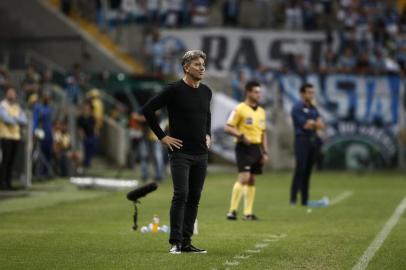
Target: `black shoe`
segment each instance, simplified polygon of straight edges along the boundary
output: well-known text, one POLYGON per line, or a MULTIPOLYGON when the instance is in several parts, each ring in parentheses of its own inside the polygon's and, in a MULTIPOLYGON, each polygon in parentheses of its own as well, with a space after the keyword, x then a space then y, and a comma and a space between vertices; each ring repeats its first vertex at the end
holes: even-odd
POLYGON ((192 246, 194 245, 189 244, 189 245, 182 246, 181 249, 182 252, 193 253, 201 253, 199 254, 207 253, 207 251, 203 249, 199 249, 199 248, 192 246))
POLYGON ((258 217, 256 215, 252 214, 250 215, 244 215, 243 220, 252 221, 258 220, 258 217))
POLYGON ((229 220, 236 220, 237 218, 237 214, 235 210, 234 211, 227 213, 227 217, 225 217, 229 220))
POLYGON ((174 244, 169 251, 169 253, 174 254, 181 254, 181 245, 179 244, 174 244))

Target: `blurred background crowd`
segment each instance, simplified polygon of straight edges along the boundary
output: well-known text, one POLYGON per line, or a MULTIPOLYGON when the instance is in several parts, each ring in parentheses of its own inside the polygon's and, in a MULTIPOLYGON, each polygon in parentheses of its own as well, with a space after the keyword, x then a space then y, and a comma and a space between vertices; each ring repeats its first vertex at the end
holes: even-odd
POLYGON ((116 30, 124 25, 138 25, 145 28, 146 33, 145 52, 151 57, 167 58, 158 47, 160 29, 200 27, 199 28, 219 27, 284 30, 289 31, 324 31, 326 46, 321 62, 313 66, 304 64, 301 54, 293 55, 287 59, 281 69, 288 71, 308 72, 313 70, 322 71, 355 72, 363 73, 404 72, 406 55, 406 8, 399 9, 396 1, 358 0, 290 0, 286 1, 250 0, 246 1, 236 0, 221 1, 205 0, 188 1, 176 0, 155 0, 151 1, 135 0, 114 0, 74 1, 64 0, 60 9, 68 16, 73 8, 86 18, 96 23, 104 31, 116 30))
MULTIPOLYGON (((171 33, 188 33, 216 29, 226 34, 241 32, 273 33, 290 36, 318 34, 321 38, 321 45, 312 50, 319 56, 311 60, 300 50, 291 50, 281 56, 277 65, 234 65, 222 76, 209 76, 209 81, 216 91, 224 93, 235 101, 243 100, 243 87, 246 81, 255 78, 265 86, 264 105, 274 106, 277 101, 271 87, 279 75, 294 74, 305 77, 311 74, 349 74, 359 76, 404 76, 406 71, 406 1, 350 0, 191 0, 57 0, 24 2, 7 0, 0 4, 2 41, 0 48, 0 92, 5 105, 0 121, 4 122, 11 113, 7 93, 14 91, 19 105, 28 121, 9 124, 22 127, 16 140, 21 141, 21 147, 12 153, 3 151, 2 160, 11 160, 4 156, 11 154, 16 175, 27 175, 27 170, 32 171, 33 179, 41 180, 61 176, 83 175, 90 172, 95 156, 116 161, 119 175, 121 168, 138 168, 140 179, 161 181, 165 176, 166 157, 165 151, 146 125, 138 109, 148 98, 162 89, 167 82, 179 77, 182 73, 178 60, 186 49, 185 44, 168 39, 171 33), (124 149, 116 143, 124 138, 130 142, 124 149), (33 164, 22 164, 23 157, 33 164), (126 152, 124 161, 120 152, 126 152), (16 5, 22 6, 17 13, 16 5)), ((160 116, 163 128, 167 126, 165 112, 160 116)), ((3 189, 10 188, 4 179, 3 189)), ((3 162, 2 168, 12 166, 3 162)))

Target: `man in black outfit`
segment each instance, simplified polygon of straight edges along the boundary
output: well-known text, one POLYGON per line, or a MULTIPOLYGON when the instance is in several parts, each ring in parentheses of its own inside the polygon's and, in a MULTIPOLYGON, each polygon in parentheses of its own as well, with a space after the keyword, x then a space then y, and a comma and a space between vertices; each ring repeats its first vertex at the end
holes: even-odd
POLYGON ((210 146, 211 130, 211 118, 210 105, 212 94, 210 88, 200 82, 204 77, 206 55, 201 51, 193 50, 185 53, 182 59, 182 65, 185 76, 180 80, 170 84, 159 94, 147 102, 141 110, 152 130, 161 142, 168 147, 170 151, 169 158, 174 190, 170 212, 170 237, 169 241, 172 246, 169 252, 173 254, 178 254, 182 252, 207 253, 206 250, 194 247, 191 243, 191 238, 193 234, 194 223, 197 215, 198 206, 206 174, 208 155, 208 150, 210 146), (160 127, 154 111, 166 107, 168 111, 169 123, 169 134, 167 135, 160 127))
POLYGON ((299 101, 293 106, 291 114, 293 122, 295 135, 295 144, 294 142, 296 166, 291 186, 290 201, 291 205, 295 205, 297 200, 297 194, 300 189, 301 194, 301 202, 302 206, 307 206, 309 197, 309 188, 311 172, 318 149, 319 141, 317 134, 317 130, 324 129, 325 125, 317 109, 313 104, 314 98, 314 89, 312 84, 304 84, 300 89, 301 100, 299 101))

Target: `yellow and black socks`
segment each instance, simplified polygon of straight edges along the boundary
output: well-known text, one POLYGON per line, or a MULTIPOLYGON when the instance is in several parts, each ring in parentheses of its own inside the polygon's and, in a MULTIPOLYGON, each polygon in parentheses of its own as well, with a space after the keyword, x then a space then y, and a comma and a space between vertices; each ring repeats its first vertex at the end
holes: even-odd
POLYGON ((234 184, 231 197, 230 211, 228 212, 236 211, 240 202, 242 194, 244 190, 244 186, 238 181, 234 184))
POLYGON ((256 191, 256 187, 255 186, 247 185, 245 186, 244 187, 244 191, 246 196, 243 198, 245 198, 244 203, 244 215, 252 215, 253 213, 253 207, 255 196, 256 191))

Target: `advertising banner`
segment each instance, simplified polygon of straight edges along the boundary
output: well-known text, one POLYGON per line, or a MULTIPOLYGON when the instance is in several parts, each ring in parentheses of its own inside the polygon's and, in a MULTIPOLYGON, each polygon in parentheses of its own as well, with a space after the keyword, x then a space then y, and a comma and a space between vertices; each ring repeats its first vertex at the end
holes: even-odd
POLYGON ((312 83, 315 87, 317 95, 317 106, 327 125, 327 129, 322 136, 324 140, 322 166, 326 168, 342 169, 347 168, 355 169, 378 168, 389 168, 397 165, 398 144, 397 137, 400 127, 399 118, 402 104, 401 100, 404 90, 400 77, 396 75, 380 76, 363 76, 335 74, 325 76, 317 74, 312 74, 304 77, 296 75, 281 75, 279 80, 283 95, 283 105, 285 110, 290 113, 293 104, 299 100, 299 87, 305 81, 312 83))
MULTIPOLYGON (((196 49, 203 50, 207 55, 206 63, 208 75, 217 76, 226 76, 230 70, 233 70, 240 65, 254 69, 261 67, 278 68, 287 55, 300 53, 303 56, 306 63, 319 63, 322 47, 325 40, 325 34, 321 32, 299 32, 295 33, 282 31, 261 31, 234 29, 225 30, 218 28, 211 29, 175 30, 163 30, 160 41, 165 55, 170 55, 178 57, 187 50, 196 49)), ((168 65, 173 65, 170 58, 167 57, 168 65)))
POLYGON ((238 103, 225 94, 217 93, 213 95, 211 110, 212 116, 212 142, 211 151, 222 157, 228 161, 235 162, 235 151, 234 153, 235 144, 232 137, 224 132, 224 127, 227 122, 227 120, 232 111, 238 103))

